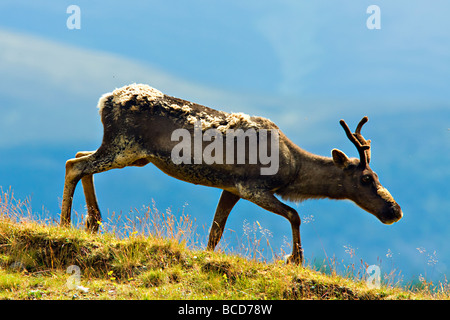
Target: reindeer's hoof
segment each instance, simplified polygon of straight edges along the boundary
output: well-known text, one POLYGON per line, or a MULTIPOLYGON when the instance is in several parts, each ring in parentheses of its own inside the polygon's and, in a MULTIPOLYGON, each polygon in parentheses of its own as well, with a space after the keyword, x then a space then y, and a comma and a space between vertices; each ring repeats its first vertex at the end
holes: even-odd
POLYGON ((284 256, 284 260, 285 264, 291 264, 302 265, 302 259, 299 255, 295 256, 291 254, 284 256))

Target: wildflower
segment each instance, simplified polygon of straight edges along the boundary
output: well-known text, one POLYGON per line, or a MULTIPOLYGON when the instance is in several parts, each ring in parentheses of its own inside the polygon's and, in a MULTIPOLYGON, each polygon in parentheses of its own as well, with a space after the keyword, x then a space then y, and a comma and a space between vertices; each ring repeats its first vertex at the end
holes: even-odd
POLYGON ((345 248, 345 252, 349 254, 350 255, 350 259, 351 257, 352 259, 355 254, 355 249, 354 249, 349 245, 344 245, 343 247, 345 248))
POLYGON ((435 250, 432 254, 428 254, 427 264, 431 266, 435 265, 439 262, 438 261, 437 255, 435 250))
POLYGON ((415 248, 420 252, 418 253, 422 253, 421 254, 426 252, 426 249, 422 247, 418 247, 420 248, 415 248))
POLYGON ((223 280, 224 278, 225 283, 228 283, 228 278, 225 272, 223 275, 223 280))
POLYGON ((302 222, 303 224, 307 224, 313 222, 314 222, 314 217, 313 215, 310 215, 306 216, 302 218, 302 222))
POLYGON ((116 280, 116 277, 111 276, 113 275, 113 271, 112 270, 107 273, 108 275, 109 277, 110 275, 110 279, 111 281, 116 280))
POLYGON ((393 253, 389 248, 388 251, 386 255, 387 258, 392 258, 393 254, 393 253))

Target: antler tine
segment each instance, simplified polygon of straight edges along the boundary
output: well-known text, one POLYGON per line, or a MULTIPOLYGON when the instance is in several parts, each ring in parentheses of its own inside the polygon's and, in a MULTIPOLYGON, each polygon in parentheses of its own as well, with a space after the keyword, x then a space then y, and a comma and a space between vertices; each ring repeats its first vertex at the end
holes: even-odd
POLYGON ((360 166, 366 167, 367 163, 368 163, 366 155, 366 150, 370 149, 370 145, 362 145, 358 138, 357 139, 356 134, 360 135, 360 131, 363 124, 368 121, 368 117, 364 117, 360 122, 354 135, 353 133, 352 133, 345 121, 341 119, 340 123, 346 133, 347 136, 350 141, 354 144, 358 151, 360 158, 360 166))
MULTIPOLYGON (((362 126, 369 120, 367 116, 366 116, 362 118, 357 127, 355 131, 354 135, 358 140, 361 144, 361 145, 366 146, 366 145, 370 147, 371 142, 370 138, 369 140, 367 140, 362 136, 361 131, 362 126)), ((366 154, 367 163, 370 163, 371 157, 371 152, 369 147, 365 152, 366 154)))
POLYGON ((362 118, 357 127, 355 131, 355 133, 360 134, 361 129, 363 125, 367 122, 368 122, 368 117, 366 116, 362 118))

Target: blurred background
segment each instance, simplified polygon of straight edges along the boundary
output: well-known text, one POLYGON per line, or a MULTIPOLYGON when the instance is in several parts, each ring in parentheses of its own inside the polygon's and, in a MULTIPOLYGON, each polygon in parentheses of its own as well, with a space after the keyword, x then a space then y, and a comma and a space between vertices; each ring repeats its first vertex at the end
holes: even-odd
MULTIPOLYGON (((344 265, 365 263, 379 265, 384 273, 397 272, 406 282, 421 276, 431 280, 446 279, 450 265, 450 201, 449 192, 450 166, 450 3, 446 1, 336 1, 200 1, 110 1, 101 3, 90 1, 3 0, 0 4, 0 185, 4 191, 11 189, 17 199, 29 198, 35 215, 58 221, 64 181, 64 163, 78 151, 98 149, 102 138, 102 127, 96 106, 100 95, 130 83, 146 83, 170 95, 229 112, 239 112, 271 118, 295 144, 313 153, 329 156, 335 147, 354 157, 358 154, 338 123, 342 117, 352 129, 364 115, 370 119, 363 129, 364 136, 372 141, 372 168, 403 209, 404 218, 388 227, 349 201, 314 200, 288 204, 296 208, 303 219, 301 229, 302 241, 308 263, 333 260, 344 265), (371 5, 378 5, 380 29, 369 29, 366 23, 374 17, 366 9, 371 5), (68 10, 70 5, 76 5, 79 11, 68 10)), ((174 180, 149 164, 146 168, 126 168, 96 175, 94 180, 103 217, 125 215, 131 217, 144 206, 154 203, 160 211, 170 210, 176 217, 186 213, 196 219, 197 231, 206 238, 221 191, 174 180)), ((292 239, 288 220, 241 200, 230 214, 225 235, 228 248, 239 246, 250 232, 261 238, 268 237, 273 251, 278 252, 292 239)), ((75 193, 74 210, 83 215, 85 204, 81 184, 75 193)))

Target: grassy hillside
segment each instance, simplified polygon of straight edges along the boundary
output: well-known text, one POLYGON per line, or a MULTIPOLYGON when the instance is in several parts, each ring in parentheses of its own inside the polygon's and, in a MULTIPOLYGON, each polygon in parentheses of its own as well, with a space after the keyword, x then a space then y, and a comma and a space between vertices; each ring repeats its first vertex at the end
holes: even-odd
POLYGON ((1 218, 0 225, 0 298, 5 299, 410 299, 433 298, 426 291, 413 293, 394 288, 368 289, 364 282, 356 282, 337 276, 327 276, 307 268, 285 265, 280 262, 269 264, 250 260, 237 256, 192 250, 174 240, 152 237, 134 236, 124 239, 118 239, 111 234, 92 235, 74 228, 64 229, 54 226, 41 225, 34 222, 13 222, 9 219, 1 218))
POLYGON ((186 216, 176 220, 173 215, 163 214, 153 217, 153 224, 147 227, 147 232, 139 232, 133 227, 127 235, 119 237, 110 231, 94 235, 87 233, 80 228, 61 228, 51 223, 39 223, 31 219, 27 203, 14 200, 13 196, 2 192, 0 196, 0 299, 213 299, 356 299, 448 299, 448 294, 432 293, 427 289, 413 292, 391 287, 382 287, 378 289, 369 289, 364 281, 355 281, 335 275, 326 275, 306 267, 287 265, 278 260, 272 263, 266 263, 236 255, 194 249, 183 241, 192 229, 192 224, 186 216))

